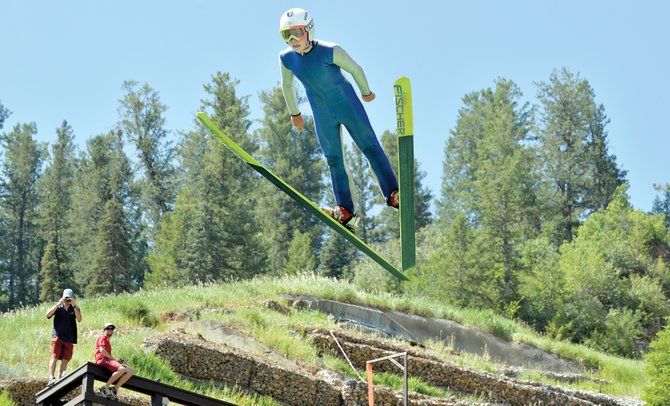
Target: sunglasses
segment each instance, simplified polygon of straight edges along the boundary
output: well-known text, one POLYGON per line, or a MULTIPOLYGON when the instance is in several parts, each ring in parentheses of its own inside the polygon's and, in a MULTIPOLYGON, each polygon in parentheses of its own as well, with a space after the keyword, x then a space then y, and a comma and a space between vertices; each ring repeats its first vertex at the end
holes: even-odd
POLYGON ((291 39, 295 39, 299 41, 306 37, 308 32, 305 26, 295 26, 289 27, 284 29, 279 32, 284 40, 287 44, 291 39))
POLYGON ((116 329, 113 327, 107 327, 109 328, 105 328, 105 330, 109 330, 113 331, 116 329))

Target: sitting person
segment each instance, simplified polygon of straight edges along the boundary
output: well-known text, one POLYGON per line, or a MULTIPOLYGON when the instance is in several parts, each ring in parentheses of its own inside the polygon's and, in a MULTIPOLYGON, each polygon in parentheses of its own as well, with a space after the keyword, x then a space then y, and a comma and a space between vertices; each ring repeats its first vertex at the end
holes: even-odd
POLYGON ((115 326, 110 323, 106 323, 102 334, 97 339, 95 345, 95 363, 104 367, 113 373, 105 385, 99 388, 99 392, 105 397, 111 399, 118 400, 118 389, 129 380, 133 373, 131 368, 124 364, 123 360, 119 359, 115 359, 112 355, 112 349, 110 340, 115 330, 115 326))

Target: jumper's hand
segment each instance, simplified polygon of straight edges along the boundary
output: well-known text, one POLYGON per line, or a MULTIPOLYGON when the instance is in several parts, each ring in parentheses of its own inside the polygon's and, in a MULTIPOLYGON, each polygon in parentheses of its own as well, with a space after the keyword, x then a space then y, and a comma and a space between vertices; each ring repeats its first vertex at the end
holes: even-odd
POLYGON ((366 102, 370 102, 374 100, 375 98, 375 94, 374 92, 370 92, 370 94, 366 95, 362 95, 362 99, 366 102))
POLYGON ((299 114, 295 116, 291 116, 291 123, 297 130, 298 131, 302 131, 304 127, 304 120, 303 115, 299 114))

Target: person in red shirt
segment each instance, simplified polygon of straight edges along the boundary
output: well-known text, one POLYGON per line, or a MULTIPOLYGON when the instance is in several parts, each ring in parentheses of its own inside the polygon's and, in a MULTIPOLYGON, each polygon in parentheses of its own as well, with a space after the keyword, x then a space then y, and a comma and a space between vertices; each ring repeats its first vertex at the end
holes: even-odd
POLYGON ((110 340, 115 331, 115 326, 111 323, 106 323, 102 334, 97 339, 95 345, 95 363, 104 367, 113 373, 105 385, 100 387, 99 390, 104 397, 112 399, 118 399, 118 389, 129 380, 133 374, 133 370, 125 364, 123 360, 119 359, 115 359, 112 355, 112 348, 110 340))

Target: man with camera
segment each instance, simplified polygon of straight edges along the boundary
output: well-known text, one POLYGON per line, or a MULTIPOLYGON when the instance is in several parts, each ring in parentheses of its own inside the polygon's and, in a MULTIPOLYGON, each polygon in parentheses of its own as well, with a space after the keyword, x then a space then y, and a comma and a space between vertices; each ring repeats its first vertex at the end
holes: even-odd
POLYGON ((49 385, 56 382, 55 374, 56 364, 59 359, 61 362, 58 379, 62 378, 69 362, 72 357, 74 346, 77 342, 77 322, 81 322, 82 318, 80 309, 76 306, 72 289, 65 289, 61 298, 54 306, 47 311, 46 316, 49 319, 54 317, 53 322, 51 345, 51 357, 49 365, 49 370, 50 376, 49 385))

